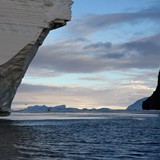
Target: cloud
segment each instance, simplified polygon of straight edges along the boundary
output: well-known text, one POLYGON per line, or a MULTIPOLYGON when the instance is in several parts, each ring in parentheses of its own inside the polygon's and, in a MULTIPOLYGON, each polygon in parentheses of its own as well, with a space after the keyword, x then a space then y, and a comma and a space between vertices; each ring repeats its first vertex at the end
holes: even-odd
POLYGON ((118 53, 110 52, 112 53, 107 53, 101 56, 101 58, 103 58, 114 59, 119 60, 125 57, 125 53, 120 53, 122 52, 118 53))
POLYGON ((107 49, 112 47, 112 43, 110 42, 96 42, 98 43, 91 44, 84 47, 84 49, 93 49, 91 48, 96 49, 100 49, 98 48, 103 49, 101 48, 107 49))
POLYGON ((79 78, 79 80, 86 81, 103 81, 101 82, 107 81, 107 78, 103 77, 96 76, 92 77, 83 77, 79 78))
MULTIPOLYGON (((127 40, 122 42, 115 42, 109 41, 106 36, 107 41, 103 41, 92 39, 87 35, 105 29, 105 31, 109 30, 109 27, 118 26, 118 33, 123 34, 119 28, 123 24, 131 24, 133 28, 135 23, 137 24, 143 22, 144 19, 149 25, 152 21, 156 23, 155 27, 159 26, 160 16, 160 5, 160 1, 152 1, 152 5, 148 8, 142 9, 138 11, 130 13, 125 13, 102 14, 103 15, 95 14, 91 14, 84 16, 77 20, 73 19, 66 28, 71 31, 70 36, 65 38, 61 36, 62 40, 54 41, 54 43, 49 45, 43 46, 40 48, 38 53, 30 67, 27 76, 34 76, 39 77, 43 75, 43 77, 53 77, 60 76, 67 73, 94 73, 108 71, 112 70, 141 69, 153 69, 159 67, 160 52, 159 54, 160 46, 160 34, 155 31, 153 35, 146 36, 145 32, 135 32, 135 36, 140 35, 141 38, 127 40), (75 36, 74 32, 79 33, 75 36)), ((154 27, 151 29, 154 31, 154 27)))
MULTIPOLYGON (((134 9, 135 10, 127 9, 122 12, 117 13, 112 13, 108 14, 106 9, 106 13, 102 14, 89 13, 80 17, 75 17, 73 16, 72 20, 67 26, 68 29, 67 32, 70 32, 72 36, 82 36, 86 37, 91 35, 91 37, 94 33, 101 32, 110 32, 110 30, 122 30, 126 31, 126 26, 131 29, 132 28, 136 30, 135 28, 138 28, 138 26, 146 25, 145 28, 152 26, 156 26, 159 30, 160 14, 160 4, 159 0, 151 0, 151 1, 147 3, 143 7, 139 8, 137 3, 138 8, 134 9)), ((105 33, 104 36, 106 35, 105 33)))
POLYGON ((156 35, 140 39, 136 41, 133 41, 125 43, 121 45, 120 46, 121 49, 124 49, 124 53, 125 52, 130 55, 129 56, 128 60, 124 64, 124 66, 122 64, 122 67, 128 67, 133 68, 139 68, 143 69, 147 68, 149 69, 158 68, 160 64, 159 60, 160 58, 160 51, 159 53, 160 47, 160 34, 156 34, 156 35))
POLYGON ((89 35, 87 34, 92 34, 92 33, 108 29, 108 28, 122 24, 126 24, 137 25, 139 22, 139 24, 145 21, 148 21, 148 23, 155 22, 158 26, 158 24, 160 21, 160 9, 157 7, 153 7, 145 10, 131 13, 122 13, 104 14, 89 14, 78 19, 75 19, 70 25, 72 32, 74 32, 78 34, 89 35), (155 10, 153 9, 156 8, 155 10))
POLYGON ((21 84, 21 85, 18 91, 14 100, 13 105, 16 105, 17 107, 21 107, 27 104, 28 105, 33 105, 38 104, 43 105, 43 104, 47 105, 52 106, 60 104, 65 104, 69 107, 77 107, 82 108, 86 107, 90 108, 97 107, 108 107, 119 106, 126 107, 131 103, 130 99, 132 98, 132 101, 138 99, 136 98, 142 97, 146 94, 151 94, 152 90, 149 90, 149 88, 143 84, 141 85, 136 85, 132 83, 131 84, 127 84, 125 85, 118 82, 115 83, 115 84, 111 86, 107 86, 102 89, 103 88, 98 88, 94 89, 93 87, 83 87, 61 86, 51 86, 43 85, 21 84))
POLYGON ((50 91, 48 92, 57 91, 55 92, 59 91, 62 91, 68 89, 65 87, 60 87, 54 86, 40 85, 36 85, 24 83, 22 84, 21 85, 18 90, 19 93, 29 93, 38 92, 43 94, 44 93, 50 91))
POLYGON ((30 104, 31 102, 34 104, 47 104, 54 105, 61 104, 65 104, 69 106, 80 107, 82 106, 95 107, 99 106, 100 104, 98 99, 94 99, 94 97, 100 97, 101 95, 101 98, 106 99, 105 97, 108 90, 98 90, 84 87, 80 87, 62 86, 63 87, 58 86, 54 86, 38 85, 24 84, 23 82, 20 87, 14 101, 15 104, 25 104, 30 104), (25 98, 25 102, 24 100, 25 98))
POLYGON ((49 77, 58 77, 62 75, 61 73, 54 71, 54 68, 53 70, 45 68, 39 68, 38 66, 34 67, 31 66, 31 68, 30 66, 25 76, 28 77, 44 77, 42 78, 49 77))
POLYGON ((88 42, 88 44, 79 42, 73 43, 71 41, 55 43, 51 45, 47 46, 43 46, 39 51, 39 53, 30 67, 30 75, 33 74, 39 76, 40 74, 46 76, 59 76, 65 73, 94 73, 106 71, 113 70, 137 69, 151 69, 158 68, 160 64, 159 62, 160 56, 159 49, 160 51, 160 34, 156 34, 151 36, 139 39, 133 41, 116 44, 112 43, 112 48, 105 45, 110 43, 106 42, 101 42, 103 43, 98 42, 96 43, 88 42))
POLYGON ((90 55, 90 53, 87 54, 85 50, 82 48, 84 47, 82 43, 77 43, 68 42, 68 44, 63 44, 66 42, 62 42, 59 44, 55 43, 55 44, 48 46, 41 47, 41 48, 39 51, 39 53, 34 60, 30 67, 30 69, 38 68, 40 69, 41 68, 58 72, 67 73, 87 73, 98 72, 104 69, 105 65, 106 67, 105 61, 102 59, 97 60, 97 57, 90 55))
POLYGON ((160 55, 159 48, 160 50, 160 34, 158 34, 153 36, 152 36, 141 39, 136 41, 128 42, 122 45, 122 47, 123 47, 129 51, 131 51, 129 50, 135 51, 142 55, 143 57, 144 55, 147 56, 145 55, 150 56, 154 56, 158 55, 156 56, 160 55))

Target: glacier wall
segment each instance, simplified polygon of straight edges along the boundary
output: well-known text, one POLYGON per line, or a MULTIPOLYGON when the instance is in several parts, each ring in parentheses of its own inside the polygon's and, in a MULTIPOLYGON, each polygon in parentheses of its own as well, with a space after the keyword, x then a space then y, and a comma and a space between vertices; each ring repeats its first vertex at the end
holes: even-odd
POLYGON ((71 10, 72 0, 1 0, 0 3, 0 64, 0 116, 6 116, 10 114, 12 101, 16 93, 17 89, 21 82, 22 78, 23 78, 28 67, 38 50, 39 46, 41 46, 49 31, 66 25, 67 21, 71 20, 71 10))

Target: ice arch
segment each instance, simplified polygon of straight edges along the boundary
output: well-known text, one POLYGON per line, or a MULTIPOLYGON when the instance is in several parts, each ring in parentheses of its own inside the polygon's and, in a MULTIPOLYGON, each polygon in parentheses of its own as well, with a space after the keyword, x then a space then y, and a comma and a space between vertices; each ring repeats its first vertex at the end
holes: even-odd
POLYGON ((0 64, 0 116, 6 116, 10 114, 11 107, 12 101, 14 97, 18 87, 20 85, 21 81, 24 76, 29 65, 36 54, 38 50, 39 46, 41 46, 49 31, 65 25, 67 21, 71 20, 71 10, 72 0, 1 0, 0 3, 0 64))

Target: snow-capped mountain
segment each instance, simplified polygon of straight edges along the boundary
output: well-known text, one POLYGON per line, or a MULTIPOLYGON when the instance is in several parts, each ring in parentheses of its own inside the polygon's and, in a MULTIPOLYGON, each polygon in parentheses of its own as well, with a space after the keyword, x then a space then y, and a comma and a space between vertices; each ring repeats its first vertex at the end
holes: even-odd
POLYGON ((128 106, 126 110, 143 110, 142 107, 143 100, 144 101, 148 98, 146 97, 144 98, 143 98, 139 100, 138 100, 134 103, 129 106, 128 106))

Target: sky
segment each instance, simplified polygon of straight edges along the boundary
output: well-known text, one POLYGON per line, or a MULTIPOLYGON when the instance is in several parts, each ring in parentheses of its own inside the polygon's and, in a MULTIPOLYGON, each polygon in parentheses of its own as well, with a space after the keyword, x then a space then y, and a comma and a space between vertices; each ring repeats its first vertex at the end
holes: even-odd
POLYGON ((39 50, 35 58, 29 68, 26 74, 13 102, 13 108, 19 108, 34 105, 41 105, 54 106, 64 104, 68 107, 87 108, 100 108, 104 107, 114 109, 124 109, 137 100, 151 95, 155 89, 157 84, 157 77, 160 66, 160 0, 74 0, 74 4, 72 6, 72 19, 66 26, 50 32, 43 45, 39 50))

